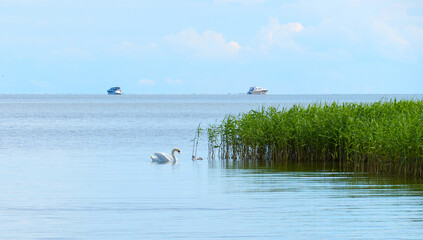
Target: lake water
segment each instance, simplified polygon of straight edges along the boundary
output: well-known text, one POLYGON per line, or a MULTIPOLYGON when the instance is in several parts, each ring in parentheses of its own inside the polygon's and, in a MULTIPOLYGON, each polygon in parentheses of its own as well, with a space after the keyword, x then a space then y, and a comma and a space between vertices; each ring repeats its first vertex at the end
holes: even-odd
MULTIPOLYGON (((423 184, 370 178, 364 174, 334 173, 321 168, 294 167, 290 170, 239 166, 235 164, 226 165, 218 161, 191 161, 192 140, 199 122, 204 126, 219 121, 228 113, 234 114, 265 106, 289 107, 293 105, 329 101, 371 102, 383 99, 422 99, 423 95, 280 95, 257 96, 235 95, 125 95, 119 96, 85 95, 0 95, 0 239, 423 239, 423 184), (152 164, 149 155, 155 152, 169 152, 174 147, 178 147, 182 150, 175 165, 152 164)), ((204 136, 199 142, 198 156, 207 157, 207 143, 204 136)))

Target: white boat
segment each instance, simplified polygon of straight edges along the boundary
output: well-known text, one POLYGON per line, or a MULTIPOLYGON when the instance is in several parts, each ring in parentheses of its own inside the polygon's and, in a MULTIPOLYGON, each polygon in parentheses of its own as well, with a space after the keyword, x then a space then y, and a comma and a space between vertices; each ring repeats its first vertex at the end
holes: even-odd
POLYGON ((248 90, 247 94, 262 95, 266 95, 268 91, 268 89, 266 89, 259 87, 250 87, 249 92, 248 90))
POLYGON ((121 89, 119 88, 121 87, 113 87, 108 90, 107 91, 109 95, 121 95, 122 93, 121 89))

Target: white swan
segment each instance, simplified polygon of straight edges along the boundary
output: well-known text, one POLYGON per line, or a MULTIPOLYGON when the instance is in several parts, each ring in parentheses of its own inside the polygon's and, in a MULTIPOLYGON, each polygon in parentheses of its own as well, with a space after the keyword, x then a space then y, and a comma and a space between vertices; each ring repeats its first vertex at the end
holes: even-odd
POLYGON ((150 156, 153 162, 160 163, 176 162, 178 161, 175 155, 175 152, 178 152, 180 155, 180 149, 178 148, 174 148, 171 153, 172 157, 168 154, 167 153, 163 153, 159 152, 153 154, 156 156, 150 155, 150 156))

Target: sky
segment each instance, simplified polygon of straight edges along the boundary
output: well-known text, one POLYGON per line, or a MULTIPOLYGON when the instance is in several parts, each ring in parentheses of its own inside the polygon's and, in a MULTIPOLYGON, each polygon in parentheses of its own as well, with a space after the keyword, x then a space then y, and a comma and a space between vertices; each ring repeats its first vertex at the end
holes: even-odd
POLYGON ((0 93, 25 94, 105 94, 107 89, 114 86, 120 86, 125 94, 207 94, 246 93, 251 86, 259 86, 269 89, 269 94, 416 94, 423 93, 423 1, 419 0, 177 0, 5 0, 0 0, 0 93))

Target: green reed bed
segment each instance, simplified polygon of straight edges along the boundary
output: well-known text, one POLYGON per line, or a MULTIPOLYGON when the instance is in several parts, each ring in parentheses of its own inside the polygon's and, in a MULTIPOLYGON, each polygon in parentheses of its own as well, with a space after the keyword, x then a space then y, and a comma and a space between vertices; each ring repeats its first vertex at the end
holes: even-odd
POLYGON ((304 107, 296 105, 289 109, 264 108, 235 116, 229 115, 224 118, 221 123, 209 126, 207 130, 209 146, 209 158, 213 159, 217 157, 227 160, 254 161, 271 163, 296 162, 328 162, 335 163, 349 170, 362 171, 386 175, 423 177, 423 101, 411 100, 391 100, 372 103, 350 103, 314 104, 304 107))

